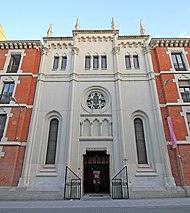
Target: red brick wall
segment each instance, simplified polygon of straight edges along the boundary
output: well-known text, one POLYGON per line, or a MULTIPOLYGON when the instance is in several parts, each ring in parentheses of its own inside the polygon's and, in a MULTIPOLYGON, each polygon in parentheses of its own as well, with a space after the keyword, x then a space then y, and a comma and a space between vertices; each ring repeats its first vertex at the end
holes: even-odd
POLYGON ((186 57, 188 61, 190 67, 190 47, 186 47, 184 48, 187 53, 188 51, 188 54, 186 54, 186 57))
POLYGON ((8 51, 6 50, 1 50, 0 53, 0 70, 3 70, 5 63, 6 59, 5 54, 7 54, 8 51))
POLYGON ((6 154, 0 160, 0 171, 1 169, 0 176, 0 185, 9 186, 18 184, 19 178, 21 174, 23 161, 25 147, 13 146, 4 146, 3 148, 3 152, 6 154))
POLYGON ((167 53, 166 55, 167 49, 166 47, 157 47, 157 48, 152 50, 151 52, 153 64, 154 70, 156 73, 162 71, 169 71, 172 67, 169 56, 167 53))
POLYGON ((181 174, 181 168, 180 163, 178 157, 178 153, 176 149, 172 149, 171 147, 168 147, 168 150, 170 161, 172 172, 172 174, 175 180, 176 185, 183 185, 183 178, 181 174))
POLYGON ((186 136, 188 136, 188 135, 184 119, 184 117, 180 115, 181 111, 182 111, 181 107, 172 106, 165 108, 161 108, 161 111, 163 123, 166 139, 168 141, 170 141, 169 128, 168 130, 167 119, 166 121, 167 116, 171 116, 172 120, 172 123, 175 134, 178 141, 184 141, 186 140, 186 136))
POLYGON ((173 175, 175 179, 176 184, 178 185, 182 185, 187 184, 185 185, 190 185, 190 164, 190 146, 188 145, 178 145, 177 149, 168 149, 172 170, 173 175))
POLYGON ((26 56, 24 56, 21 67, 21 71, 22 69, 24 73, 30 73, 37 74, 39 69, 41 55, 40 51, 38 51, 34 49, 27 49, 25 50, 26 56))
MULTIPOLYGON (((9 186, 17 186, 18 182, 21 175, 25 151, 25 147, 21 146, 4 146, 3 149, 5 156, 0 158, 0 185, 9 186)), ((12 116, 9 120, 6 136, 8 141, 12 141, 27 142, 29 128, 32 110, 31 108, 22 107, 21 113, 19 106, 11 109, 12 116)), ((15 97, 18 103, 20 104, 33 105, 37 79, 38 78, 31 75, 27 76, 19 76, 20 83, 16 86, 15 97)), ((21 68, 23 73, 28 73, 37 74, 39 71, 40 62, 41 54, 39 50, 33 49, 25 49, 26 56, 23 57, 21 68)), ((3 69, 6 58, 5 55, 8 51, 0 50, 0 69, 3 69)))
POLYGON ((165 75, 156 76, 157 91, 158 91, 159 102, 162 104, 166 103, 170 103, 177 102, 177 99, 179 99, 179 96, 175 81, 173 83, 174 75, 172 74, 163 74, 165 75), (166 86, 165 84, 166 80, 169 80, 169 82, 166 86))
MULTIPOLYGON (((156 49, 153 49, 151 53, 152 54, 153 66, 156 73, 160 74, 156 76, 156 81, 158 93, 159 100, 160 104, 173 103, 178 103, 179 96, 176 83, 173 82, 174 76, 172 73, 170 74, 159 73, 162 71, 170 72, 171 64, 169 56, 166 52, 167 52, 167 47, 156 47, 156 49), (165 86, 164 85, 165 80, 170 80, 169 84, 165 86), (160 91, 162 91, 161 93, 160 95, 160 91)), ((190 145, 178 145, 178 149, 173 149, 169 145, 168 150, 173 176, 177 185, 183 185, 185 184, 190 185, 190 145)), ((168 127, 166 119, 167 116, 171 116, 174 130, 176 137, 177 141, 185 141, 188 134, 186 127, 184 118, 181 114, 182 110, 181 106, 173 105, 175 106, 169 106, 161 107, 161 111, 163 124, 165 135, 167 141, 171 141, 168 127)), ((189 52, 186 56, 190 64, 190 47, 184 49, 189 52)))
POLYGON ((35 93, 36 84, 37 80, 37 77, 25 76, 20 76, 19 78, 20 82, 17 86, 15 94, 15 97, 18 103, 24 103, 29 105, 33 104, 34 97, 35 93))
POLYGON ((15 141, 17 140, 21 142, 26 142, 27 140, 29 128, 31 116, 32 111, 31 107, 30 109, 26 108, 22 108, 22 110, 21 112, 19 107, 16 108, 12 109, 13 116, 10 119, 9 117, 9 121, 7 130, 6 135, 8 141, 15 141), (19 137, 18 138, 18 139, 15 138, 19 137))

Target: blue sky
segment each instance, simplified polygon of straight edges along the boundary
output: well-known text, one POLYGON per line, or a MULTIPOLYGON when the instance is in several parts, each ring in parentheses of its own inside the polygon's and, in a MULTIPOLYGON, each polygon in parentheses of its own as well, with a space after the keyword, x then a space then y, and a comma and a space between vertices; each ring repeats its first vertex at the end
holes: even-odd
POLYGON ((0 23, 3 27, 5 33, 9 40, 22 39, 38 39, 42 40, 42 37, 45 37, 50 24, 53 24, 53 36, 71 36, 75 25, 76 19, 79 18, 81 29, 111 29, 111 20, 113 16, 115 18, 117 27, 120 31, 120 35, 134 35, 139 34, 139 22, 142 17, 146 32, 148 34, 152 37, 190 37, 190 1, 188 0, 138 0, 98 0, 94 1, 86 0, 35 0, 30 1, 24 0, 1 0, 0 5, 0 23))

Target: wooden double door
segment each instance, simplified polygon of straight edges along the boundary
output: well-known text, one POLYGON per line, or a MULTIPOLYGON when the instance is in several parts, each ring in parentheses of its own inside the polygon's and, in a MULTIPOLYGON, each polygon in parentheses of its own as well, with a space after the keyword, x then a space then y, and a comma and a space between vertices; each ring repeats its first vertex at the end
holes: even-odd
POLYGON ((106 151, 88 151, 87 151, 85 156, 84 154, 84 182, 83 180, 84 186, 84 193, 109 193, 110 186, 109 167, 109 155, 106 154, 106 151))

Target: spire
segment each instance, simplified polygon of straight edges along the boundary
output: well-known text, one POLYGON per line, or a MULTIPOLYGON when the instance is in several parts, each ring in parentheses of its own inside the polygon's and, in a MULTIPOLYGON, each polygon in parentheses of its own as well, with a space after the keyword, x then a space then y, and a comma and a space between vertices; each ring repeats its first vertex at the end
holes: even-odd
POLYGON ((80 22, 78 18, 77 17, 75 28, 75 30, 80 30, 80 22))
POLYGON ((2 26, 0 24, 0 41, 3 41, 7 40, 7 39, 4 33, 2 26))
POLYGON ((112 30, 116 30, 116 23, 114 17, 112 17, 112 23, 111 24, 112 30))
POLYGON ((143 35, 145 34, 145 29, 142 22, 142 18, 140 21, 140 34, 143 35))
POLYGON ((50 26, 47 32, 47 37, 52 37, 52 32, 53 34, 52 28, 52 24, 50 24, 50 26))

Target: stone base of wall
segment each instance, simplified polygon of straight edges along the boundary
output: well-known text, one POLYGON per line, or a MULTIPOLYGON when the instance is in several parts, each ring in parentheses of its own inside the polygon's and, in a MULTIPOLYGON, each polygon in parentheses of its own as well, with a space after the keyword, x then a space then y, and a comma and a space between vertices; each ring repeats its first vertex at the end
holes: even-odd
POLYGON ((187 187, 185 188, 180 186, 178 187, 173 187, 165 189, 159 189, 153 188, 155 189, 136 188, 136 189, 134 188, 130 189, 129 187, 129 197, 135 199, 152 198, 169 198, 186 197, 190 197, 190 186, 188 189, 187 187))
MULTIPOLYGON (((29 191, 25 188, 15 187, 0 187, 0 200, 59 200, 64 199, 64 196, 63 191, 53 191, 55 192, 49 191, 29 191)), ((190 186, 189 186, 185 188, 183 187, 178 187, 172 188, 165 190, 153 190, 135 189, 130 189, 129 187, 129 199, 133 199, 158 198, 169 198, 186 197, 190 197, 190 186)), ((85 194, 82 198, 86 196, 85 194)))

